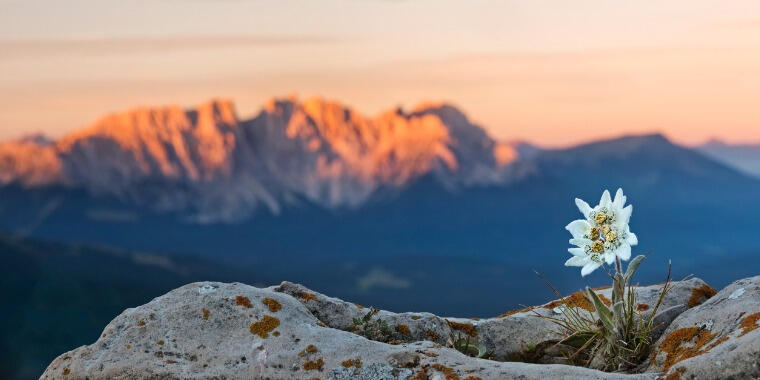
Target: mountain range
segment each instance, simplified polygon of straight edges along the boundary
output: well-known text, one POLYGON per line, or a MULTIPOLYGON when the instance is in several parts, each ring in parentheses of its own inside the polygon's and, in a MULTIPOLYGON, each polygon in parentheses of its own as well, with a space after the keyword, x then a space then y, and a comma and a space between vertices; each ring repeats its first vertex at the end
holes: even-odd
POLYGON ((41 137, 25 138, 0 144, 0 183, 35 187, 55 185, 87 189, 91 194, 112 196, 160 211, 179 211, 189 219, 204 223, 242 220, 261 208, 278 214, 284 206, 306 200, 330 209, 361 206, 380 187, 401 188, 420 176, 431 174, 448 188, 502 182, 505 176, 504 166, 515 160, 517 153, 513 145, 496 143, 481 127, 474 124, 459 110, 447 104, 423 104, 408 112, 398 108, 373 117, 366 117, 339 103, 316 98, 300 101, 295 98, 270 100, 254 119, 240 120, 231 101, 213 100, 187 111, 176 106, 136 109, 104 117, 91 126, 53 141, 41 137))
MULTIPOLYGON (((438 275, 445 273, 459 278, 446 294, 455 295, 484 285, 494 289, 535 280, 531 268, 553 274, 559 286, 580 286, 580 279, 562 267, 569 237, 563 227, 578 216, 572 198, 579 197, 594 202, 603 189, 623 187, 635 206, 632 229, 641 239, 637 251, 651 253, 653 263, 640 271, 646 281, 657 281, 669 258, 680 264, 673 269, 681 276, 706 263, 723 263, 705 279, 720 285, 741 271, 760 269, 741 261, 760 251, 755 229, 760 211, 760 180, 698 150, 676 145, 660 134, 625 136, 562 149, 543 149, 524 143, 499 143, 458 109, 447 104, 424 104, 408 111, 399 108, 369 118, 340 103, 317 98, 270 100, 254 118, 240 119, 230 101, 214 100, 187 111, 178 107, 141 108, 104 117, 91 126, 54 140, 36 136, 0 143, 0 228, 16 235, 75 244, 97 244, 126 249, 196 256, 279 278, 300 281, 325 292, 401 310, 421 306, 442 313, 461 313, 461 299, 395 299, 391 293, 397 288, 442 289, 438 275), (472 268, 499 268, 511 278, 500 283, 472 268), (424 267, 407 265, 424 259, 424 267)), ((541 292, 523 292, 505 303, 536 303, 541 292)), ((492 303, 484 301, 471 312, 494 312, 492 303)))

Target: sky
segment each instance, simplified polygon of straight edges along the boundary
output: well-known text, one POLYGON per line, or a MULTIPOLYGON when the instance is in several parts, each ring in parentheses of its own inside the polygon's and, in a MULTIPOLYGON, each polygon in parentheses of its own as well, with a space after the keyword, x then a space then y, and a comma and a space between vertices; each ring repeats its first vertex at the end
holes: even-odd
POLYGON ((189 107, 215 97, 234 99, 240 117, 254 116, 268 98, 293 95, 336 99, 370 116, 400 105, 409 108, 426 101, 445 101, 456 105, 500 140, 526 140, 547 146, 565 146, 595 139, 634 133, 662 132, 678 142, 694 145, 715 137, 733 143, 760 143, 760 2, 753 0, 713 1, 701 0, 637 1, 577 0, 195 0, 0 0, 0 140, 39 131, 55 137, 89 125, 105 114, 137 107, 177 104, 189 107))

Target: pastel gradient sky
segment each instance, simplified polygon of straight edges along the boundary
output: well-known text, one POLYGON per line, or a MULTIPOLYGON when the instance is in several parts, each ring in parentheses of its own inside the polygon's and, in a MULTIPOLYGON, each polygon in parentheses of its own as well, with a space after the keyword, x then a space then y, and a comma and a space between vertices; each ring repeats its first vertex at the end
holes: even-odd
POLYGON ((339 100, 369 115, 398 105, 411 106, 424 100, 447 101, 459 106, 500 140, 525 139, 549 146, 559 146, 626 133, 661 131, 681 143, 697 144, 715 136, 730 142, 760 142, 760 0, 709 1, 705 0, 634 1, 578 0, 157 0, 0 0, 0 139, 37 131, 56 136, 91 123, 104 114, 138 106, 177 104, 190 106, 212 97, 234 98, 240 116, 252 116, 270 96, 317 95, 339 100))

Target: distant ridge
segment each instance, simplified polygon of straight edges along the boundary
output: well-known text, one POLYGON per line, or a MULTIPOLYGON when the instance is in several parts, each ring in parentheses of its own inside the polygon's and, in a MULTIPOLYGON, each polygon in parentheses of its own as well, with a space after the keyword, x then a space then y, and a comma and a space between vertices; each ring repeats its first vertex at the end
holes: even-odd
POLYGON ((299 99, 291 97, 269 100, 255 118, 240 121, 231 100, 214 99, 189 110, 176 106, 140 108, 105 116, 89 127, 69 134, 55 141, 49 141, 40 136, 0 143, 0 184, 18 184, 28 187, 55 185, 85 189, 95 194, 112 195, 165 210, 188 211, 199 221, 236 220, 262 207, 276 213, 287 203, 300 197, 329 208, 359 206, 380 186, 400 188, 420 176, 432 175, 448 188, 504 181, 502 167, 515 161, 519 155, 512 145, 496 143, 481 127, 474 124, 457 108, 443 103, 423 104, 408 112, 398 108, 369 118, 340 103, 320 98, 299 99))

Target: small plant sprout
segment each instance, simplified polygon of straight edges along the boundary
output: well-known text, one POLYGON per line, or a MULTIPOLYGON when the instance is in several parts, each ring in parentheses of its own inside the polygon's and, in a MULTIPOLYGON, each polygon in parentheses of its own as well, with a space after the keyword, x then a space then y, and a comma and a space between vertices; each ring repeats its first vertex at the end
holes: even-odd
MULTIPOLYGON (((624 272, 622 262, 631 258, 631 247, 637 245, 639 238, 628 228, 633 206, 625 206, 626 198, 622 189, 618 189, 613 200, 605 189, 599 203, 593 208, 580 198, 574 201, 585 218, 571 222, 566 228, 572 235, 570 243, 576 246, 568 250, 573 255, 564 265, 582 267, 581 275, 585 276, 600 267, 614 264, 614 272, 606 270, 612 280, 611 301, 599 296, 590 288, 586 288, 585 296, 595 311, 591 312, 576 307, 565 298, 563 307, 559 309, 565 318, 544 317, 552 320, 561 327, 565 336, 559 343, 578 350, 568 358, 569 362, 609 371, 633 368, 646 358, 653 342, 653 333, 658 326, 653 326, 653 319, 665 295, 670 288, 670 269, 656 305, 650 310, 639 310, 631 279, 645 256, 639 255, 632 259, 624 272)), ((552 287, 560 298, 559 293, 552 287)))

